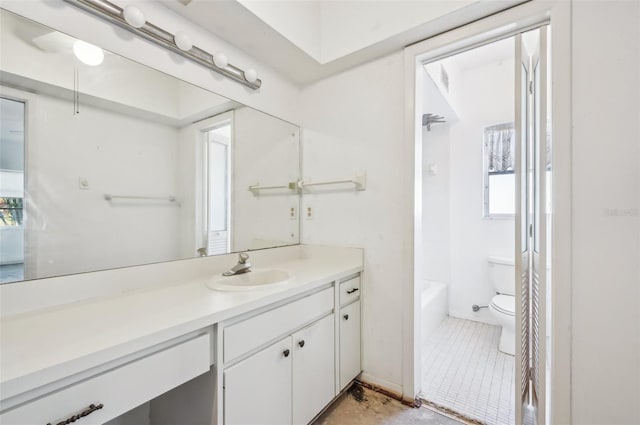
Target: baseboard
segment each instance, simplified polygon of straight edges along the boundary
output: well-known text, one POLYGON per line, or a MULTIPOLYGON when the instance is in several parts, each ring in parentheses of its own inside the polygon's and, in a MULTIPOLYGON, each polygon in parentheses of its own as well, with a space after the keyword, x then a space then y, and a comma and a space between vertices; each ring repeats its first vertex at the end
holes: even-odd
POLYGON ((362 373, 358 379, 362 383, 366 386, 370 386, 371 388, 384 393, 389 396, 398 400, 403 400, 403 387, 397 384, 371 375, 366 373, 362 373))

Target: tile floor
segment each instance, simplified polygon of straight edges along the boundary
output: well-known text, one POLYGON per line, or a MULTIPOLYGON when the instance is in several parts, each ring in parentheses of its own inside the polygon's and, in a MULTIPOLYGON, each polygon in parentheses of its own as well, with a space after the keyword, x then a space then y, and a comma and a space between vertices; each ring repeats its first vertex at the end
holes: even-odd
POLYGON ((376 392, 362 387, 356 384, 349 391, 345 393, 319 417, 311 425, 460 425, 464 423, 448 417, 423 407, 417 408, 408 407, 398 401, 376 392))
POLYGON ((511 425, 515 423, 514 388, 514 357, 503 353, 498 350, 500 327, 447 316, 425 343, 426 347, 423 351, 423 388, 422 397, 432 403, 450 409, 467 417, 491 425, 511 425))

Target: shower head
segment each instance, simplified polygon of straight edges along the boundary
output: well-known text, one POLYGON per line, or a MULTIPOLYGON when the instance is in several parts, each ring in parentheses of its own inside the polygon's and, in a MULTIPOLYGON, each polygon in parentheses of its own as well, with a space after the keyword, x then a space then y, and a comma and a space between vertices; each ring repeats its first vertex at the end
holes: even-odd
POLYGON ((431 131, 431 124, 442 123, 446 123, 446 121, 443 116, 438 115, 429 113, 423 115, 422 120, 422 125, 427 128, 427 131, 431 131))

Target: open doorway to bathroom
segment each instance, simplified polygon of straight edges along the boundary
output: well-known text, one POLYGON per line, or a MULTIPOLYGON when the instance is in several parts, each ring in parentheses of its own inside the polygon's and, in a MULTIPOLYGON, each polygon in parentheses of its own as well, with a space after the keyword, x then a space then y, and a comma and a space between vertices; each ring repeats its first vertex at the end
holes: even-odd
POLYGON ((550 334, 544 327, 550 313, 545 295, 550 282, 546 241, 551 230, 550 213, 551 150, 546 51, 548 26, 506 38, 424 64, 421 93, 416 97, 422 102, 422 235, 422 271, 420 312, 422 335, 422 369, 421 396, 428 404, 454 412, 465 418, 488 424, 510 425, 526 421, 544 423, 546 342, 550 334))

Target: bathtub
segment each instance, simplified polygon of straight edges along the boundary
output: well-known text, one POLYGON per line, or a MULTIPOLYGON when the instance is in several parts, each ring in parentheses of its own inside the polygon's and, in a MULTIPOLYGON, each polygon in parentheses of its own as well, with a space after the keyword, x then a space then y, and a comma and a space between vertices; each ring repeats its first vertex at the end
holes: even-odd
POLYGON ((447 286, 444 282, 431 281, 425 280, 422 285, 421 302, 422 341, 425 342, 433 333, 442 321, 448 314, 448 305, 447 286))

